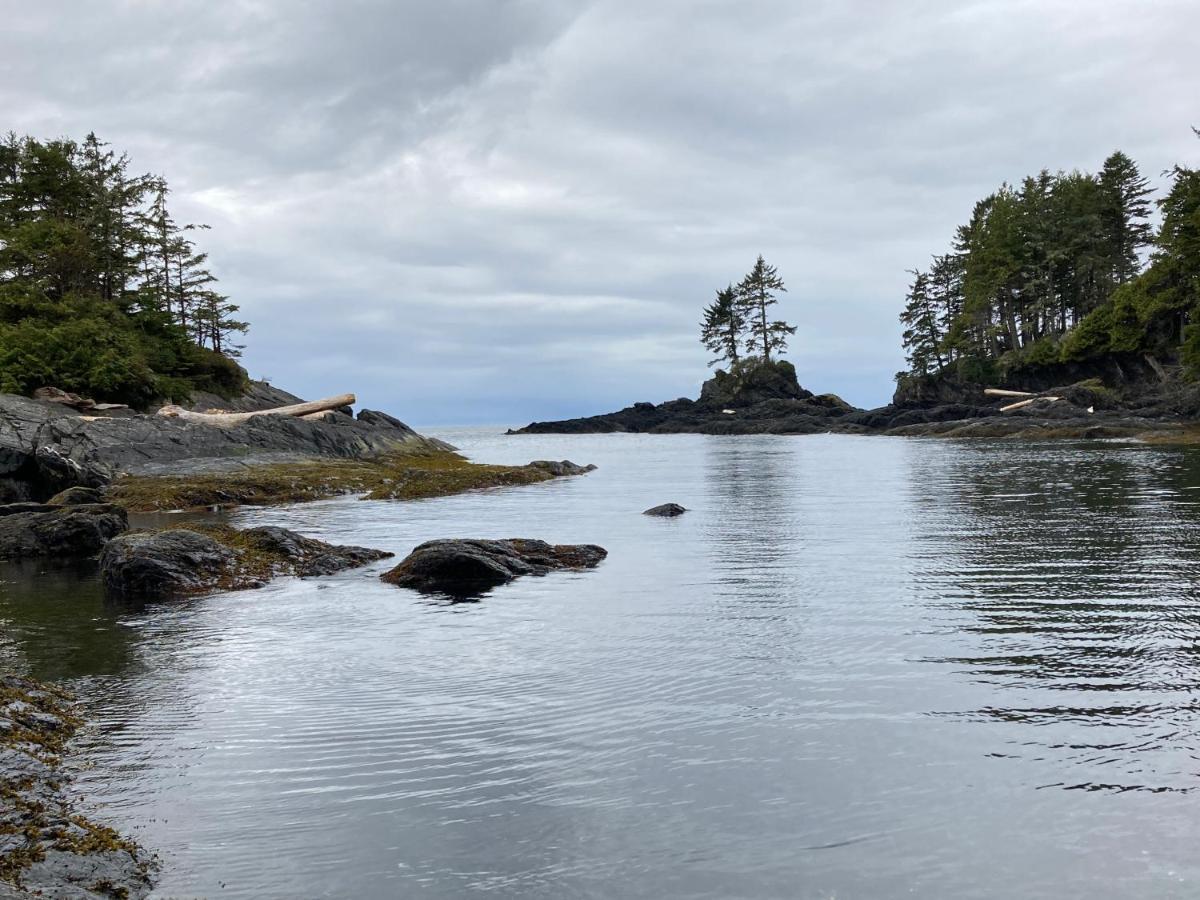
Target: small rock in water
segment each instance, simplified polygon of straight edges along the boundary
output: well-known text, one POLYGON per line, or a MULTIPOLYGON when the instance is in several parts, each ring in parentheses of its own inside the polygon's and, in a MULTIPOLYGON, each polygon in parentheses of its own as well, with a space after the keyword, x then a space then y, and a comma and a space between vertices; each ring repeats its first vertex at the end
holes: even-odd
POLYGON ((607 555, 607 551, 597 545, 551 545, 543 541, 528 539, 489 540, 467 539, 448 539, 427 542, 419 546, 395 568, 381 576, 385 582, 425 592, 442 593, 461 598, 477 597, 490 588, 509 582, 521 575, 544 575, 553 570, 595 568, 607 555))
POLYGON ((643 515, 662 517, 675 517, 681 515, 688 510, 684 507, 675 503, 668 503, 653 507, 644 511, 643 515))

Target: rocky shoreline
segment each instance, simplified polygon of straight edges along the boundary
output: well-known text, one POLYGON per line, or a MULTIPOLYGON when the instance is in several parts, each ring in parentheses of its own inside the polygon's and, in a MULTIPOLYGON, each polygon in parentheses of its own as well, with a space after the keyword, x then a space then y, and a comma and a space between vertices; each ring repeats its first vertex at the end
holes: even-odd
POLYGON ((1192 427, 1200 418, 1200 387, 1169 378, 1128 378, 1121 369, 1124 384, 1089 371, 1059 372, 1060 377, 1079 376, 1073 383, 1038 383, 1038 379, 1004 386, 1030 391, 1042 398, 1020 409, 1004 410, 1013 400, 986 395, 983 385, 942 378, 907 384, 898 389, 891 405, 871 410, 855 408, 834 394, 816 395, 800 386, 791 363, 780 362, 754 369, 738 377, 721 371, 704 383, 699 399, 682 398, 658 404, 642 402, 613 413, 558 421, 532 423, 508 434, 693 433, 720 435, 776 434, 795 435, 827 433, 968 438, 1095 438, 1140 437, 1193 440, 1192 427))
POLYGON ((81 724, 70 698, 59 690, 13 675, 0 675, 0 898, 50 897, 87 899, 96 898, 142 898, 151 892, 154 858, 135 843, 82 815, 69 794, 61 765, 71 739, 81 724))

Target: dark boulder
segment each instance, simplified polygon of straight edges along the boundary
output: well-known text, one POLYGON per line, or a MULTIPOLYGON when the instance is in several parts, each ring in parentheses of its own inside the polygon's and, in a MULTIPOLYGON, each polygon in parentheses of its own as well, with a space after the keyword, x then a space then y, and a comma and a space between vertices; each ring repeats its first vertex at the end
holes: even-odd
POLYGON ((175 597, 218 588, 234 590, 260 586, 279 575, 307 576, 328 575, 394 555, 388 552, 353 546, 332 545, 274 525, 241 530, 213 526, 211 533, 182 529, 128 534, 109 543, 101 557, 101 576, 107 593, 112 598, 149 600, 175 597))
POLYGON ((47 556, 89 556, 98 552, 113 538, 129 528, 125 510, 113 505, 102 504, 62 507, 34 504, 17 504, 9 507, 0 507, 0 559, 17 559, 47 556))
POLYGON ((675 517, 683 514, 688 510, 684 507, 675 503, 668 503, 653 507, 644 511, 642 515, 661 517, 675 517))
POLYGON ((703 384, 699 403, 710 408, 737 408, 750 406, 770 400, 807 400, 813 398, 813 394, 800 386, 793 365, 786 361, 777 361, 767 364, 762 364, 733 372, 717 371, 715 375, 703 384))
POLYGON ((209 535, 186 529, 173 529, 165 531, 127 534, 110 542, 105 548, 100 561, 102 581, 108 596, 125 599, 153 599, 175 596, 205 589, 216 585, 231 569, 237 555, 209 535))
POLYGON ((525 574, 539 576, 558 569, 582 569, 596 567, 607 555, 607 551, 596 545, 551 545, 543 541, 526 539, 490 540, 468 539, 447 539, 427 542, 417 547, 404 561, 381 577, 386 582, 424 592, 442 593, 457 597, 473 597, 525 574))

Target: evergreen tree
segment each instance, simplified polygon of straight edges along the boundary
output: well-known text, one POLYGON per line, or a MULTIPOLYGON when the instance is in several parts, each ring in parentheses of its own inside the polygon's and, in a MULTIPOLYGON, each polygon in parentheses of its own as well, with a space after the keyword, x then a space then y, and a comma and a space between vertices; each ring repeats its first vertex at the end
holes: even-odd
POLYGON ((206 258, 187 236, 194 226, 179 227, 169 213, 165 180, 147 175, 130 176, 128 158, 113 152, 92 133, 80 144, 66 140, 43 142, 10 134, 0 141, 0 391, 27 392, 42 386, 54 386, 101 398, 140 403, 162 398, 182 399, 192 386, 228 391, 240 389, 246 374, 219 351, 234 352, 229 336, 246 328, 233 317, 238 308, 212 289, 215 278, 206 267, 206 258))
POLYGON ((736 287, 736 305, 746 323, 747 333, 745 340, 746 353, 753 355, 760 355, 765 363, 769 363, 772 351, 782 352, 786 350, 788 336, 795 334, 796 328, 780 320, 770 321, 767 310, 777 303, 777 293, 786 292, 786 288, 775 267, 767 264, 760 254, 753 268, 736 287))
POLYGON ((701 339, 707 349, 717 355, 708 365, 714 365, 726 360, 731 366, 737 366, 740 356, 739 351, 745 324, 737 302, 737 293, 731 284, 725 289, 718 291, 714 302, 705 308, 703 320, 701 324, 701 339))
POLYGON ((1118 150, 1105 160, 1099 179, 1102 202, 1100 214, 1112 280, 1117 284, 1125 283, 1137 275, 1141 269, 1139 251, 1151 243, 1153 235, 1149 221, 1151 189, 1133 160, 1118 150))
POLYGON ((930 291, 929 277, 921 271, 911 271, 915 279, 909 289, 905 308, 899 318, 904 327, 903 342, 911 372, 923 376, 939 371, 945 363, 942 353, 942 335, 938 311, 930 291))

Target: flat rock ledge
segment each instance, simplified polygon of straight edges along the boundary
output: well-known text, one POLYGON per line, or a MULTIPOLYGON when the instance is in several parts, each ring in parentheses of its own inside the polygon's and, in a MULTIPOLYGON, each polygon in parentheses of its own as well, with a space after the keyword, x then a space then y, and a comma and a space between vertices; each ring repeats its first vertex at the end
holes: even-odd
POLYGON ((39 557, 71 557, 90 556, 99 552, 109 540, 128 529, 127 513, 121 508, 111 504, 95 503, 69 506, 31 503, 15 503, 0 506, 0 560, 12 560, 39 557))
POLYGON ((525 575, 541 576, 555 570, 594 568, 607 557, 607 550, 595 545, 551 545, 541 540, 527 539, 490 540, 476 539, 443 539, 422 543, 401 563, 381 577, 385 582, 423 592, 444 594, 463 599, 480 596, 488 590, 525 575))
POLYGON ((73 711, 70 699, 59 691, 13 675, 0 675, 0 898, 48 897, 87 900, 94 898, 144 898, 150 893, 155 865, 152 856, 108 827, 91 822, 74 809, 65 789, 65 779, 59 765, 67 744, 81 723, 73 711))
POLYGON ((644 511, 643 515, 658 517, 676 517, 681 515, 688 511, 686 508, 676 503, 668 503, 653 507, 644 511))
POLYGON ((275 577, 288 575, 301 577, 327 575, 395 555, 389 552, 354 546, 332 545, 274 525, 238 530, 225 526, 208 526, 202 530, 174 529, 156 532, 136 532, 119 536, 106 545, 100 559, 101 579, 109 599, 141 601, 175 598, 213 590, 239 590, 262 586, 275 577))

